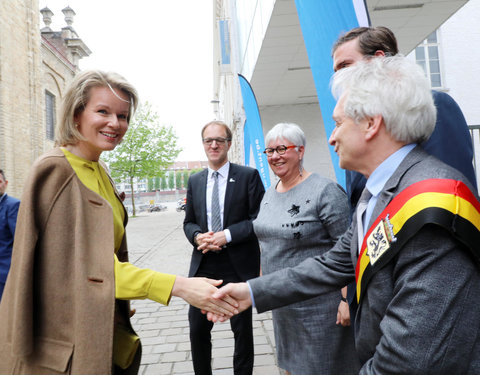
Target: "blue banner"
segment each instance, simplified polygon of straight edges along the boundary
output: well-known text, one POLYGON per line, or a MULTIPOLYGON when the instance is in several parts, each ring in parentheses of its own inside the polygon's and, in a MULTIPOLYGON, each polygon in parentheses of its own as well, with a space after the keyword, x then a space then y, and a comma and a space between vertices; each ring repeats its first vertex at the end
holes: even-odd
MULTIPOLYGON (((329 138, 334 128, 334 123, 331 117, 336 103, 330 91, 330 80, 333 73, 333 63, 331 55, 332 46, 341 34, 355 27, 362 26, 368 26, 368 14, 364 2, 360 0, 340 0, 336 1, 304 0, 295 0, 300 23, 314 81, 327 137, 329 138)), ((339 167, 338 158, 333 147, 329 146, 330 154, 338 183, 345 187, 345 171, 339 167)))
POLYGON ((218 22, 220 43, 221 55, 220 66, 220 70, 223 74, 230 71, 231 57, 230 33, 229 28, 229 20, 219 20, 218 22))
POLYGON ((242 95, 244 108, 246 119, 244 127, 244 139, 245 165, 249 165, 250 161, 250 152, 253 152, 256 168, 258 171, 266 190, 270 185, 270 180, 267 157, 263 152, 265 148, 265 144, 263 134, 263 129, 256 99, 252 89, 248 81, 243 76, 239 74, 239 79, 242 95))

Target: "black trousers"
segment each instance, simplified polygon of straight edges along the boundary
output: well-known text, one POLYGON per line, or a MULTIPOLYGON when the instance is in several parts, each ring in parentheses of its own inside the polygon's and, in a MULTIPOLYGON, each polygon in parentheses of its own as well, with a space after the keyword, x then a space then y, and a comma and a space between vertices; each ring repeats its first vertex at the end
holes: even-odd
MULTIPOLYGON (((202 314, 198 308, 190 306, 189 313, 190 335, 191 348, 194 371, 196 375, 212 375, 211 360, 211 330, 213 327, 213 323, 207 320, 206 315, 202 314)), ((234 335, 235 346, 233 356, 234 375, 251 375, 253 371, 254 355, 254 349, 252 319, 252 309, 250 308, 231 318, 230 321, 231 329, 234 335)), ((222 285, 232 282, 239 282, 243 281, 235 272, 227 254, 221 252, 217 254, 211 254, 205 257, 200 266, 199 270, 195 276, 217 279, 221 279, 224 281, 222 285)))

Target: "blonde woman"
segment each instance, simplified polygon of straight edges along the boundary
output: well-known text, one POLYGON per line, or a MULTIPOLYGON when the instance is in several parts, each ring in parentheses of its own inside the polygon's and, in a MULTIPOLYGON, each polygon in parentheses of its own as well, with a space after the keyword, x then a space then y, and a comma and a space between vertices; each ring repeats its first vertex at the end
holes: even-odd
POLYGON ((102 152, 115 149, 125 134, 137 104, 137 91, 119 74, 87 70, 76 77, 66 92, 57 137, 58 147, 48 152, 36 161, 25 184, 19 214, 11 269, 0 308, 0 374, 33 374, 137 374, 140 362, 141 345, 130 323, 129 300, 147 298, 167 305, 172 296, 180 296, 193 305, 206 309, 212 308, 228 315, 233 309, 224 301, 217 303, 209 297, 219 282, 206 279, 190 279, 138 268, 129 263, 125 233, 127 215, 119 196, 103 164, 99 159, 102 152))

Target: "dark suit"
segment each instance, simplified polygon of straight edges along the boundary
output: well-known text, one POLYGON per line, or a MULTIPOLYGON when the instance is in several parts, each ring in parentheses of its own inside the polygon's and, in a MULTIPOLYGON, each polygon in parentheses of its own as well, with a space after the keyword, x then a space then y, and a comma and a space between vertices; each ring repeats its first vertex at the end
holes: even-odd
MULTIPOLYGON (((202 276, 218 279, 223 279, 224 283, 244 281, 259 275, 260 265, 260 254, 258 242, 254 233, 252 222, 257 216, 264 191, 264 187, 257 170, 231 163, 227 180, 224 205, 223 229, 229 229, 232 240, 219 252, 208 252, 204 254, 198 250, 194 242, 195 234, 208 232, 206 206, 206 192, 208 169, 191 176, 188 183, 186 210, 184 224, 184 231, 187 238, 194 246, 190 267, 189 276, 202 276)), ((210 334, 213 324, 196 308, 190 307, 189 315, 192 356, 196 374, 211 374, 211 339, 210 334)), ((235 374, 251 374, 253 370, 253 341, 251 308, 230 320, 235 339, 234 368, 235 374)))
MULTIPOLYGON (((476 308, 476 303, 480 298, 480 270, 468 250, 445 229, 434 225, 426 225, 404 244, 397 255, 373 276, 360 303, 355 322, 356 347, 363 365, 360 374, 431 374, 439 375, 462 374, 480 374, 480 309, 476 308)), ((307 259, 296 267, 287 269, 250 281, 257 310, 261 312, 313 297, 342 287, 354 279, 354 269, 358 256, 358 245, 356 219, 355 214, 352 225, 331 250, 323 255, 307 259)), ((393 198, 407 187, 416 182, 431 178, 439 178, 460 180, 471 186, 463 175, 417 147, 411 151, 397 168, 380 193, 370 220, 369 226, 393 198)))
POLYGON ((0 299, 1 299, 10 267, 11 261, 13 243, 16 225, 18 211, 20 203, 18 199, 11 197, 4 193, 0 198, 0 299))

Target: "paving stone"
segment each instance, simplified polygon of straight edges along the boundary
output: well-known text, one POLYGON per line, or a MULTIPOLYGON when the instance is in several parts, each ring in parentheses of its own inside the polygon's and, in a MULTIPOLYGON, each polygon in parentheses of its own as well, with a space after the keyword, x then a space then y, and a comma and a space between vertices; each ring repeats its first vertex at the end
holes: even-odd
POLYGON ((143 355, 143 352, 142 354, 142 358, 141 363, 144 364, 153 364, 160 363, 160 357, 162 357, 158 354, 149 354, 143 355))
MULTIPOLYGON (((152 353, 165 353, 172 352, 178 349, 178 350, 182 350, 178 348, 177 349, 177 345, 172 343, 173 344, 164 344, 160 345, 150 346, 152 349, 152 353)), ((188 350, 190 350, 190 347, 188 347, 188 350)))
POLYGON ((189 362, 178 362, 173 364, 173 374, 193 374, 193 365, 190 360, 189 362))
POLYGON ((157 364, 153 364, 145 366, 145 370, 144 371, 141 375, 163 375, 172 374, 173 363, 159 363, 157 364))
POLYGON ((166 338, 166 342, 169 343, 176 343, 189 341, 189 337, 188 335, 180 334, 181 335, 167 336, 166 338))
POLYGON ((187 354, 186 352, 178 351, 174 351, 176 352, 167 353, 163 354, 162 359, 161 357, 162 362, 178 362, 185 361, 187 358, 187 354))

